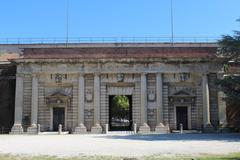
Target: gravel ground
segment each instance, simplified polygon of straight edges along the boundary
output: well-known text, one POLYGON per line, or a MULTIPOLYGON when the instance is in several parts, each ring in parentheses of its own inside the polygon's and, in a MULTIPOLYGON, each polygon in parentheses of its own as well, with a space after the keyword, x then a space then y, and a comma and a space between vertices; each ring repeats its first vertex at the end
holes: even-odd
POLYGON ((67 156, 90 155, 101 155, 124 156, 136 157, 157 154, 169 155, 180 154, 192 155, 205 154, 226 154, 234 152, 240 152, 240 134, 178 134, 156 135, 92 135, 40 135, 36 136, 22 135, 0 135, 0 153, 35 155, 67 156))

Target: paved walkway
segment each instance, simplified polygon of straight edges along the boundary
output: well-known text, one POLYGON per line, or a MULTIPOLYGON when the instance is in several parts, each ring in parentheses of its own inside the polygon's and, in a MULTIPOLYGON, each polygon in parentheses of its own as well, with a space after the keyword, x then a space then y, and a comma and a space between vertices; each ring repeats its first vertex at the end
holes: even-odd
POLYGON ((37 155, 46 155, 69 156, 76 156, 81 154, 88 155, 102 155, 125 156, 140 156, 156 154, 202 154, 200 153, 209 154, 226 154, 234 152, 240 152, 240 134, 169 134, 165 135, 43 135, 35 136, 23 135, 19 136, 11 135, 0 135, 0 153, 22 154, 37 155))

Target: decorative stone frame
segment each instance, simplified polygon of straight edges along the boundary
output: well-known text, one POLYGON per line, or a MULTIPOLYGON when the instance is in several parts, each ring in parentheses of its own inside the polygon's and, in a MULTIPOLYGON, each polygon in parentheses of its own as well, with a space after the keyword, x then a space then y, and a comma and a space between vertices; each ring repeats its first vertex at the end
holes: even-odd
POLYGON ((64 108, 65 112, 64 110, 64 124, 65 122, 64 126, 64 130, 67 130, 67 107, 65 106, 56 106, 52 107, 51 105, 50 110, 50 131, 53 131, 53 108, 64 108))
POLYGON ((67 119, 68 115, 67 112, 67 108, 71 106, 71 97, 67 95, 65 95, 61 93, 56 93, 52 95, 51 95, 47 97, 46 96, 46 101, 47 105, 50 109, 50 131, 53 131, 53 108, 64 108, 64 130, 67 130, 67 119))
POLYGON ((188 130, 191 130, 192 128, 191 112, 191 108, 192 108, 191 104, 174 104, 174 129, 177 129, 177 115, 176 108, 179 107, 187 107, 188 113, 187 111, 188 117, 188 130))
MULTIPOLYGON (((107 90, 105 97, 106 95, 107 99, 108 99, 109 96, 114 95, 127 95, 132 96, 132 117, 133 115, 132 119, 134 120, 134 107, 135 107, 133 102, 134 100, 134 93, 135 83, 128 83, 122 82, 119 82, 115 83, 108 83, 106 84, 107 90)), ((107 111, 108 110, 109 112, 109 101, 107 101, 105 105, 107 111)), ((109 114, 107 114, 107 123, 109 123, 109 114)))
POLYGON ((177 129, 177 118, 176 107, 187 107, 188 111, 188 130, 191 130, 192 128, 192 109, 194 105, 196 100, 196 96, 192 94, 188 93, 184 91, 178 91, 178 92, 174 94, 169 96, 169 105, 172 105, 174 113, 173 120, 173 129, 177 129))

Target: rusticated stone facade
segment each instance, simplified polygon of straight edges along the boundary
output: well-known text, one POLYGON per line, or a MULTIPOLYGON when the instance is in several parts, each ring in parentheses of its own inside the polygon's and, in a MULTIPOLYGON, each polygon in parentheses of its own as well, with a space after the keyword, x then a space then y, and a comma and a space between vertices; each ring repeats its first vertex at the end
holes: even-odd
POLYGON ((89 44, 69 45, 68 47, 54 46, 28 47, 24 49, 22 57, 16 60, 17 66, 15 113, 15 123, 12 129, 12 134, 20 134, 24 131, 30 134, 37 133, 37 124, 41 125, 41 131, 51 131, 55 130, 56 119, 55 115, 61 112, 62 116, 63 129, 72 133, 80 134, 89 132, 96 133, 103 133, 105 130, 105 124, 109 124, 109 97, 113 95, 124 95, 131 96, 132 109, 131 107, 132 122, 137 125, 137 129, 139 133, 147 133, 151 132, 164 133, 174 130, 179 129, 179 123, 184 123, 184 129, 191 130, 200 130, 209 131, 218 127, 219 121, 225 114, 225 110, 218 108, 223 106, 221 100, 220 95, 215 82, 221 70, 221 59, 215 57, 216 48, 216 44, 191 44, 184 43, 173 46, 169 44, 89 44))

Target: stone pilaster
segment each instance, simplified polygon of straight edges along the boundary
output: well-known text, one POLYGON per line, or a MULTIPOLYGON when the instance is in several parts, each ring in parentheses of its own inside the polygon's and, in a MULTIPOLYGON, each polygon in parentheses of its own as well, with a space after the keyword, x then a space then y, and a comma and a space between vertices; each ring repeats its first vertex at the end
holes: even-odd
POLYGON ((139 133, 150 133, 150 128, 147 123, 147 82, 146 73, 142 73, 141 76, 141 124, 139 128, 139 133))
POLYGON ((224 92, 220 91, 218 93, 218 99, 219 115, 219 125, 222 126, 227 126, 227 122, 226 107, 226 101, 224 100, 225 96, 224 92))
POLYGON ((86 129, 85 125, 84 124, 84 111, 85 99, 84 95, 85 91, 84 74, 80 74, 79 76, 78 83, 79 81, 78 94, 78 125, 75 129, 75 134, 82 134, 87 132, 86 129))
POLYGON ((208 78, 207 74, 203 74, 202 80, 202 84, 203 90, 202 89, 203 95, 203 122, 204 132, 212 132, 213 130, 213 128, 210 121, 210 109, 209 94, 208 78))
POLYGON ((91 129, 91 133, 102 133, 102 128, 100 124, 100 76, 97 72, 94 76, 94 124, 91 129))
POLYGON ((37 134, 38 131, 37 128, 38 111, 38 75, 36 74, 32 74, 32 92, 31 109, 31 125, 32 126, 28 127, 27 132, 29 134, 37 134))
POLYGON ((15 101, 15 111, 14 120, 14 124, 11 130, 10 134, 22 134, 23 132, 22 123, 22 119, 23 103, 23 76, 25 75, 21 74, 17 74, 16 77, 16 84, 15 101))
MULTIPOLYGON (((227 116, 226 109, 226 103, 225 99, 224 99, 226 95, 225 95, 223 91, 219 90, 218 93, 218 109, 219 113, 218 111, 219 125, 219 131, 222 132, 227 132, 229 131, 228 128, 227 116)), ((224 75, 220 74, 219 73, 218 78, 222 79, 224 77, 222 76, 224 75)))
POLYGON ((169 132, 169 128, 166 126, 164 126, 163 121, 163 84, 162 73, 157 73, 156 76, 156 96, 157 112, 157 124, 155 130, 155 132, 165 134, 163 133, 167 133, 169 132))

